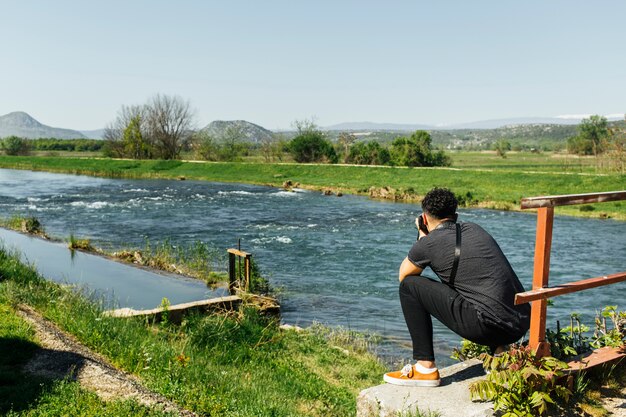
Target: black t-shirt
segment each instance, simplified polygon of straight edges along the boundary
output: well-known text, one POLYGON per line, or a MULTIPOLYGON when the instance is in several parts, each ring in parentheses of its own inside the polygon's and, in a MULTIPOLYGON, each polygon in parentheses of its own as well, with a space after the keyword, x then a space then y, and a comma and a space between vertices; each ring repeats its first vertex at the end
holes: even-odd
MULTIPOLYGON (((457 273, 454 282, 454 289, 463 297, 475 305, 487 323, 509 331, 513 331, 522 334, 528 329, 530 318, 530 304, 514 305, 514 294, 525 291, 508 261, 493 237, 477 224, 464 222, 460 223, 462 240, 461 251, 457 273)), ((407 257, 414 264, 423 269, 429 266, 444 283, 448 284, 453 264, 456 241, 456 227, 454 222, 444 222, 426 236, 414 243, 407 257)))

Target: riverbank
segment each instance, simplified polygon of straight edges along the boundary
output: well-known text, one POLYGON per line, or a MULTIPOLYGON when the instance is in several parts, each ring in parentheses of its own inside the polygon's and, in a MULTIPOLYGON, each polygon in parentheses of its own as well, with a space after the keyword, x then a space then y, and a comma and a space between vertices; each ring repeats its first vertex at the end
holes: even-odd
MULTIPOLYGON (((99 307, 79 293, 41 278, 33 269, 22 264, 16 256, 0 248, 0 304, 7 306, 27 305, 96 352, 105 356, 114 366, 139 378, 146 387, 182 407, 203 415, 267 416, 276 415, 348 416, 354 414, 356 395, 361 389, 379 383, 385 368, 378 360, 367 352, 368 340, 356 333, 330 329, 318 326, 302 331, 280 329, 277 321, 259 314, 256 309, 246 308, 233 314, 189 317, 179 326, 168 323, 150 324, 141 319, 119 319, 107 317, 99 307)), ((45 393, 36 392, 21 405, 23 411, 36 403, 45 393)), ((28 376, 18 374, 7 390, 19 390, 28 376)), ((13 307, 6 315, 14 316, 13 307)))
MULTIPOLYGON (((505 210, 519 210, 520 198, 544 195, 569 194, 622 190, 626 184, 626 174, 594 174, 587 172, 569 172, 539 171, 530 166, 481 168, 414 168, 371 166, 259 163, 134 160, 120 160, 96 158, 27 157, 0 156, 0 168, 22 169, 118 178, 142 178, 179 179, 245 183, 281 187, 285 182, 298 183, 301 188, 334 194, 356 194, 393 201, 418 202, 429 189, 436 186, 451 188, 460 198, 463 206, 505 210)), ((570 216, 626 220, 626 205, 622 201, 592 205, 557 207, 556 213, 570 216)))

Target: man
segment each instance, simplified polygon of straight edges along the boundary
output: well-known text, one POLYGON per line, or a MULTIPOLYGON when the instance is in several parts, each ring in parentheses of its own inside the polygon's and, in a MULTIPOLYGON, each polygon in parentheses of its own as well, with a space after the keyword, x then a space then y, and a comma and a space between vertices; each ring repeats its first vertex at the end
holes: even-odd
POLYGON ((441 381, 436 367, 433 348, 431 315, 462 337, 479 344, 490 346, 493 352, 503 351, 505 345, 519 340, 529 328, 530 316, 530 304, 514 305, 514 294, 525 291, 510 264, 493 238, 476 223, 456 223, 458 203, 453 193, 447 189, 435 188, 426 194, 422 202, 423 214, 415 220, 419 230, 419 237, 400 266, 399 272, 401 305, 413 345, 413 357, 417 362, 413 365, 407 365, 402 370, 385 374, 384 381, 394 384, 409 386, 438 386, 441 381), (440 277, 440 282, 419 275, 428 266, 440 277))

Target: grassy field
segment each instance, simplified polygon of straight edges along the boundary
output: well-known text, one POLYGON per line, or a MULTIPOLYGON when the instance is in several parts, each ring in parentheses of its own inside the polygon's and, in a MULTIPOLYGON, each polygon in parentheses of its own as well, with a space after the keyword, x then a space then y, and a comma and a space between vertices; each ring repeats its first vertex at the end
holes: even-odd
POLYGON ((123 415, 144 416, 164 416, 169 415, 140 405, 135 401, 118 401, 104 402, 94 394, 82 389, 78 383, 68 380, 52 380, 22 373, 22 368, 39 347, 33 330, 28 323, 18 316, 5 297, 0 303, 0 414, 7 416, 50 416, 54 415, 81 416, 109 416, 114 417, 123 415))
MULTIPOLYGON (((319 190, 327 188, 345 193, 368 195, 371 187, 391 187, 398 196, 409 197, 404 201, 416 201, 430 189, 436 186, 451 188, 456 194, 463 196, 468 206, 513 210, 519 209, 520 198, 534 196, 623 190, 626 186, 626 174, 594 174, 593 162, 586 159, 578 160, 578 165, 547 154, 512 153, 506 158, 501 158, 489 153, 471 152, 451 153, 455 164, 450 168, 416 168, 299 164, 232 163, 222 162, 145 161, 84 158, 37 157, 18 157, 0 156, 0 167, 7 168, 27 169, 122 178, 179 178, 227 182, 236 182, 280 186, 287 180, 300 183, 302 187, 319 190)), ((585 207, 575 206, 557 208, 557 214, 591 217, 626 219, 626 202, 612 202, 585 207)))
MULTIPOLYGON (((164 323, 150 325, 143 319, 116 319, 104 315, 99 307, 80 294, 43 279, 32 269, 20 263, 18 257, 0 248, 0 339, 2 371, 11 372, 10 384, 0 384, 3 413, 13 408, 17 415, 115 415, 115 413, 73 412, 65 408, 74 396, 84 396, 77 387, 44 381, 43 388, 20 373, 19 369, 36 347, 31 331, 15 318, 10 307, 22 303, 31 306, 92 349, 108 357, 114 365, 140 377, 148 388, 201 415, 248 416, 354 416, 356 394, 362 389, 380 383, 385 369, 377 359, 367 353, 368 339, 355 333, 316 326, 301 332, 280 329, 276 320, 264 317, 254 309, 246 308, 232 314, 188 317, 180 326, 164 323), (35 411, 54 402, 57 408, 48 414, 35 411), (15 335, 6 338, 7 328, 15 335), (6 401, 13 398, 13 405, 6 401)), ((120 412, 116 415, 145 415, 139 412, 120 412)), ((132 407, 127 402, 110 407, 132 407)), ((83 401, 93 402, 93 395, 83 401)), ((97 402, 88 407, 101 407, 97 402)))

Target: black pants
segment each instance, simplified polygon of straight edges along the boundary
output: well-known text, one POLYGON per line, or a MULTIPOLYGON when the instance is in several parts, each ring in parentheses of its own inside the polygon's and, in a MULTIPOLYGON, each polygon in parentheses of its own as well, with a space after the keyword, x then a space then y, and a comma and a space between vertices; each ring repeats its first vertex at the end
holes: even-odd
POLYGON ((494 348, 517 340, 523 335, 513 335, 501 329, 486 324, 473 304, 466 300, 457 292, 445 284, 422 276, 408 276, 400 283, 400 300, 406 323, 412 339, 413 347, 413 359, 434 361, 432 316, 462 337, 476 343, 494 348))

